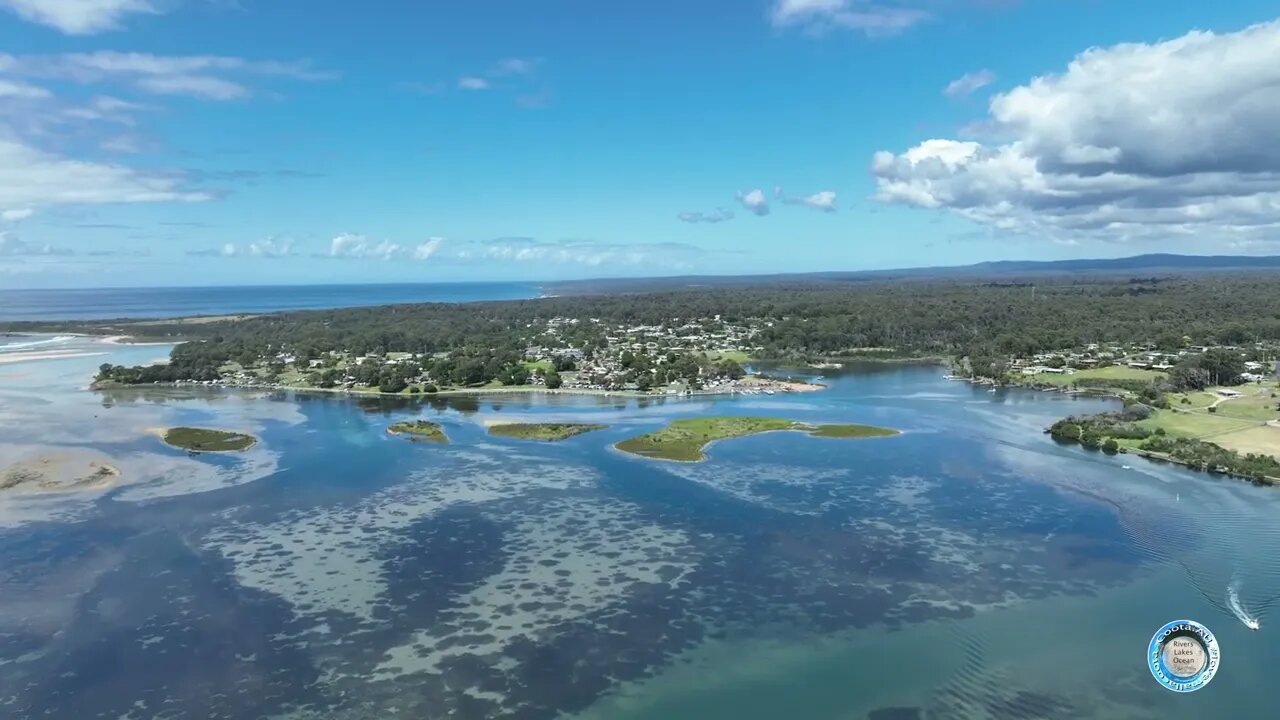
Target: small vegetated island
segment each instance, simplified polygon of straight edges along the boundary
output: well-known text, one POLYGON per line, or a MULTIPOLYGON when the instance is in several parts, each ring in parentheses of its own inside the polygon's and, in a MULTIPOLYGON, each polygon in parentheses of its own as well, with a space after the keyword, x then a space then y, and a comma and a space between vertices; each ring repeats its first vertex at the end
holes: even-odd
POLYGON ((247 450, 257 443, 257 439, 253 436, 241 433, 203 428, 177 427, 166 430, 163 434, 163 441, 174 447, 194 452, 230 452, 247 450))
POLYGON ((649 458, 674 461, 695 462, 705 460, 704 449, 712 442, 769 432, 788 431, 804 432, 816 437, 835 438, 873 438, 899 435, 900 431, 887 428, 853 424, 834 424, 814 425, 781 418, 755 417, 711 417, 680 419, 657 431, 625 440, 614 445, 619 450, 649 458))
POLYGON ((393 435, 404 436, 413 441, 420 442, 447 443, 448 439, 439 424, 423 420, 400 421, 388 427, 387 432, 393 435))
POLYGON ((557 442, 590 432, 607 428, 607 425, 599 424, 575 423, 500 423, 489 426, 489 431, 491 435, 515 439, 548 442, 557 442))

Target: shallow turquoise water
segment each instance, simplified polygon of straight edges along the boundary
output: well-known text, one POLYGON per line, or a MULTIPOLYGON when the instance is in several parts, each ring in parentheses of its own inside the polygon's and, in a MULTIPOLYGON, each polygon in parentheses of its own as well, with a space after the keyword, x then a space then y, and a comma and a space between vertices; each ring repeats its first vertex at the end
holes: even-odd
MULTIPOLYGON (((558 396, 486 398, 422 405, 322 396, 134 392, 100 395, 79 390, 102 356, 0 366, 0 465, 75 448, 108 456, 125 473, 116 489, 94 495, 0 497, 0 705, 6 717, 671 718, 1151 718, 1186 712, 1204 717, 1273 717, 1279 699, 1264 672, 1280 658, 1267 614, 1280 586, 1277 492, 1169 467, 1057 446, 1040 431, 1063 414, 1101 410, 1105 402, 1015 391, 992 393, 944 380, 936 367, 891 368, 827 378, 830 390, 809 395, 664 401, 558 396), (880 423, 907 431, 898 438, 849 442, 784 433, 716 444, 705 464, 665 464, 618 454, 610 444, 681 416, 758 413, 812 421, 880 423), (1142 662, 1150 633, 1177 616, 1204 621, 1221 637, 1224 669, 1206 690, 1183 698, 1158 688, 1142 662), (192 458, 167 448, 147 429, 177 424, 212 425, 255 432, 264 442, 244 456, 192 458), (496 418, 602 421, 612 428, 551 446, 490 438, 482 422, 496 418), (386 436, 386 424, 415 415, 442 421, 453 443, 421 446, 386 436), (1264 629, 1249 633, 1225 607, 1226 586, 1234 580, 1264 629)), ((163 355, 164 348, 112 348, 77 340, 121 363, 163 355)))

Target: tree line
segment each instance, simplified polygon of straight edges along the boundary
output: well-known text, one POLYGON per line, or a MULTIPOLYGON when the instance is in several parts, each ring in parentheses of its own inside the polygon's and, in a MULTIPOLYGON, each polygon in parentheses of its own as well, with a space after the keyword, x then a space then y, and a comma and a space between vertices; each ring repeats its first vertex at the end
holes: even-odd
MULTIPOLYGON (((1095 342, 1149 342, 1168 348, 1194 344, 1234 344, 1280 340, 1280 276, 1208 276, 1158 281, 1102 278, 1047 281, 1033 287, 957 282, 860 283, 840 286, 793 284, 750 289, 711 289, 629 295, 595 295, 467 304, 427 304, 280 313, 234 322, 129 324, 119 323, 8 324, 7 330, 49 329, 144 334, 149 339, 188 340, 174 351, 171 365, 197 375, 239 358, 266 357, 283 350, 307 359, 337 348, 359 355, 399 351, 426 354, 446 353, 463 358, 451 374, 475 376, 477 363, 487 375, 515 365, 532 330, 553 318, 577 318, 582 323, 560 326, 560 342, 576 348, 600 348, 609 326, 648 325, 721 317, 722 322, 757 326, 754 356, 787 361, 886 352, 909 355, 950 355, 980 358, 1038 353, 1095 342)), ((138 376, 165 375, 167 371, 143 369, 138 376)))

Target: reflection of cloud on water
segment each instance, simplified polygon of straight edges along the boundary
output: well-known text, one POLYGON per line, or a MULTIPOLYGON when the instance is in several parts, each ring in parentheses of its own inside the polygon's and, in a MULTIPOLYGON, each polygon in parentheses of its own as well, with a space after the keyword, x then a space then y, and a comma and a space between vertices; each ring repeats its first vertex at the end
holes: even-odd
POLYGON ((923 496, 935 485, 921 477, 915 476, 893 476, 888 484, 876 492, 878 497, 909 507, 915 507, 923 504, 928 500, 923 496))
POLYGON ((685 535, 638 519, 629 505, 586 499, 564 499, 542 503, 526 512, 518 512, 503 537, 510 554, 504 567, 467 594, 454 598, 453 608, 444 613, 438 626, 418 630, 408 643, 389 649, 376 672, 381 677, 443 672, 447 664, 469 657, 480 658, 501 668, 515 669, 500 656, 515 639, 549 640, 554 629, 600 612, 607 606, 630 595, 638 585, 677 586, 691 569, 685 535), (454 637, 465 634, 466 644, 461 646, 454 637))
MULTIPOLYGON (((587 468, 538 460, 512 464, 508 457, 469 450, 447 451, 441 467, 419 472, 403 482, 348 506, 290 511, 272 522, 235 522, 235 512, 203 539, 203 546, 230 561, 238 584, 280 597, 290 605, 299 627, 313 628, 304 635, 326 684, 336 692, 354 683, 368 692, 373 685, 406 703, 396 679, 409 674, 444 686, 416 700, 434 716, 454 711, 461 698, 511 709, 510 703, 528 701, 521 685, 537 667, 521 654, 555 641, 570 626, 606 637, 616 632, 604 623, 609 608, 646 589, 674 589, 687 581, 695 556, 685 532, 652 523, 634 505, 594 494, 597 477, 587 468), (358 632, 369 649, 353 654, 332 643, 358 632)), ((619 608, 614 620, 626 619, 626 610, 619 608)))
MULTIPOLYGON (((135 451, 108 455, 93 450, 94 455, 120 471, 109 487, 54 493, 0 491, 0 527, 13 527, 31 522, 57 520, 68 521, 82 519, 98 503, 104 499, 126 502, 137 502, 204 492, 239 485, 266 477, 274 473, 278 466, 278 454, 260 446, 252 450, 212 461, 170 454, 135 451)), ((15 453, 13 445, 0 445, 0 455, 42 453, 55 455, 86 452, 82 446, 24 446, 15 453)))
POLYGON ((200 459, 141 452, 127 454, 116 458, 125 477, 136 478, 131 485, 113 496, 118 501, 135 502, 210 491, 239 485, 263 478, 274 473, 278 466, 278 455, 265 448, 256 448, 245 453, 228 456, 229 462, 215 465, 200 459))
POLYGON ((272 524, 229 525, 214 532, 206 539, 206 546, 233 560, 240 584, 261 589, 286 599, 300 614, 334 610, 368 620, 372 618, 373 610, 385 588, 378 557, 382 545, 394 540, 394 532, 452 506, 481 504, 538 490, 565 490, 593 481, 590 473, 577 468, 548 465, 512 471, 503 459, 472 451, 460 451, 453 456, 458 463, 444 470, 419 472, 405 482, 366 499, 354 506, 291 512, 272 524))
POLYGON ((692 482, 708 487, 745 502, 785 512, 806 515, 818 515, 824 510, 821 500, 832 494, 846 496, 850 487, 843 482, 852 477, 852 471, 800 466, 796 465, 724 462, 704 462, 700 463, 669 463, 662 466, 663 471, 692 482), (813 494, 805 491, 821 489, 822 498, 815 498, 813 494))
MULTIPOLYGON (((147 431, 151 428, 183 425, 213 427, 245 432, 261 437, 272 424, 298 425, 306 419, 297 403, 268 401, 260 395, 197 390, 134 390, 98 394, 82 389, 92 375, 92 364, 69 371, 49 368, 36 363, 31 377, 20 379, 0 378, 0 424, 6 431, 0 442, 0 469, 27 457, 92 450, 121 471, 116 490, 105 497, 128 502, 213 490, 263 478, 275 472, 278 459, 268 440, 247 453, 191 458, 169 448, 147 431)), ((55 496, 14 496, 0 493, 0 526, 12 526, 40 520, 82 518, 104 495, 99 491, 55 496)), ((139 349, 123 347, 112 351, 112 362, 138 353, 139 349)))

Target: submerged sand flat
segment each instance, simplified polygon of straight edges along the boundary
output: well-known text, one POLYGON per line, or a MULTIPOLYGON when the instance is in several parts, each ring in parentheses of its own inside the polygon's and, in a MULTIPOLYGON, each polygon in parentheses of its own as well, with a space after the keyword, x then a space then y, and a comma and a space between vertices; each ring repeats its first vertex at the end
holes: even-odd
POLYGON ((103 490, 114 487, 122 473, 105 455, 83 450, 67 450, 40 456, 12 464, 0 471, 0 492, 65 492, 103 490))
POLYGON ((0 365, 34 361, 67 359, 88 357, 106 355, 107 353, 101 352, 51 351, 38 351, 18 353, 10 353, 0 354, 0 365))

